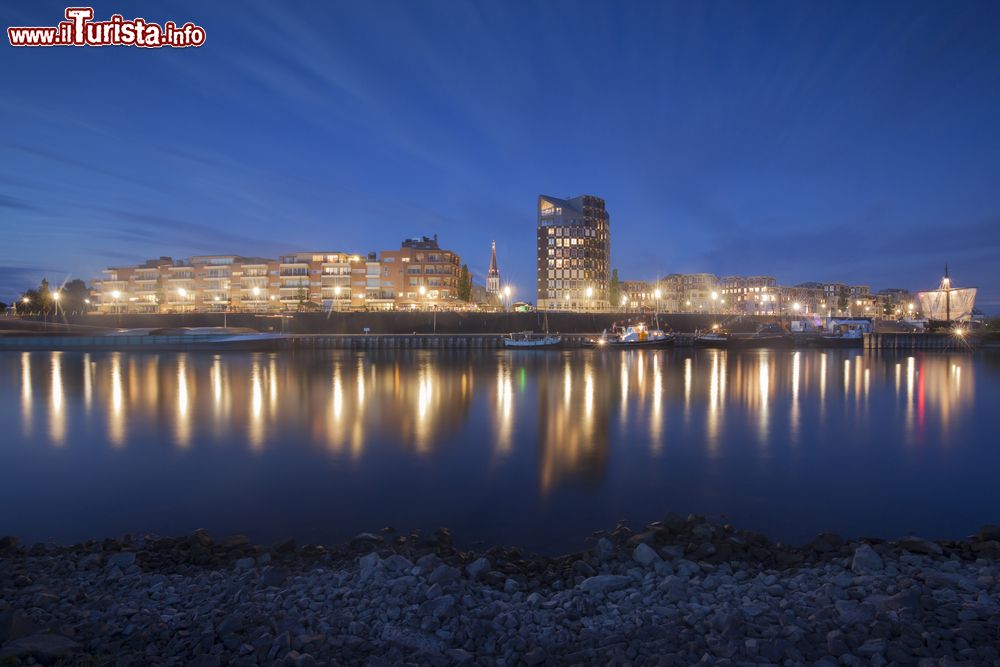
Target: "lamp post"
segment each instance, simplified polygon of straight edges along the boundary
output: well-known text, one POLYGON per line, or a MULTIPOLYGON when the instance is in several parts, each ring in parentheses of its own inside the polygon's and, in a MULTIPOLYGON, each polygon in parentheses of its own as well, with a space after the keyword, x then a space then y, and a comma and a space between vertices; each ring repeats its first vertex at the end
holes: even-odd
POLYGON ((717 312, 717 308, 716 304, 718 300, 719 296, 717 291, 712 291, 710 296, 712 301, 712 312, 715 313, 717 312))
POLYGON ((260 310, 259 298, 261 293, 260 287, 255 286, 251 289, 251 293, 253 297, 253 308, 255 312, 260 310))
POLYGON ((340 296, 342 290, 340 286, 335 286, 334 291, 334 304, 338 313, 341 309, 340 296))
POLYGON ((510 285, 506 285, 503 289, 504 301, 505 307, 505 311, 509 311, 511 308, 511 297, 512 291, 510 285))
POLYGON ((594 291, 592 287, 587 287, 586 292, 586 296, 588 301, 587 306, 587 310, 593 310, 593 304, 592 299, 594 291))
POLYGON ((424 298, 427 292, 425 285, 420 285, 418 289, 418 293, 420 297, 421 304, 421 308, 426 308, 426 301, 424 298))

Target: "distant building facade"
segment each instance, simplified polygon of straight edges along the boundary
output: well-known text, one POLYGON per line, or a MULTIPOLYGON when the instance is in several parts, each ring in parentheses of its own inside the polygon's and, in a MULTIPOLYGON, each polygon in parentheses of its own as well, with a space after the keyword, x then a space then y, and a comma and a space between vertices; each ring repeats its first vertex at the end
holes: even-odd
POLYGON ((589 195, 561 199, 541 194, 538 198, 537 221, 537 302, 539 310, 598 311, 609 310, 610 252, 610 218, 603 199, 589 195))
POLYGON ((95 283, 98 312, 108 313, 215 312, 233 311, 256 312, 301 310, 382 310, 424 308, 448 308, 458 300, 460 258, 456 253, 439 248, 436 237, 404 240, 399 249, 365 254, 336 251, 307 251, 285 254, 276 259, 227 255, 196 256, 184 259, 165 257, 149 260, 139 265, 107 268, 95 283))

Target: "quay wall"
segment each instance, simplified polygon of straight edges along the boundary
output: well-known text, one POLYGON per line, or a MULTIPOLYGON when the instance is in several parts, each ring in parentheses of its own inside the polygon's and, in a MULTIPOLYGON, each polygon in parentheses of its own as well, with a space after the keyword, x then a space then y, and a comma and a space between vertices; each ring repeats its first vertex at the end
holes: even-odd
MULTIPOLYGON (((370 334, 501 334, 518 331, 544 331, 545 321, 543 313, 489 313, 442 311, 392 312, 352 312, 267 314, 239 313, 188 313, 61 316, 44 322, 42 317, 0 319, 0 329, 9 327, 56 330, 96 331, 102 329, 218 326, 247 327, 261 331, 297 334, 362 334, 367 328, 370 334)), ((733 332, 749 333, 755 331, 758 324, 778 321, 776 317, 747 317, 739 318, 729 315, 695 314, 660 314, 659 323, 682 333, 709 328, 714 324, 723 324, 733 332)), ((608 328, 613 322, 642 317, 650 321, 653 316, 633 313, 548 313, 549 332, 565 334, 591 334, 608 328)))

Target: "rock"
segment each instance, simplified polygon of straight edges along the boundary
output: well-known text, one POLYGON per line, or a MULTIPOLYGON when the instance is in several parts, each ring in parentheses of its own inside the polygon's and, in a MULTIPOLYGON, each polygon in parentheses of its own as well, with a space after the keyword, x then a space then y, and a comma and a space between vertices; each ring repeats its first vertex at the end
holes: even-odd
POLYGON ((293 553, 296 548, 296 541, 292 538, 287 538, 272 545, 272 551, 277 554, 284 554, 293 553))
POLYGON ((440 618, 445 616, 454 608, 455 602, 455 598, 451 595, 442 595, 434 599, 425 601, 420 607, 420 614, 423 616, 432 616, 436 618, 440 618))
POLYGON ((189 544, 197 544, 203 547, 212 547, 213 541, 208 532, 204 529, 197 529, 189 536, 188 540, 189 544))
POLYGON ((0 646, 6 642, 14 640, 37 633, 40 629, 28 616, 17 610, 8 610, 0 612, 0 646))
POLYGON ((587 577, 593 576, 597 574, 597 571, 584 560, 580 559, 573 562, 573 572, 582 576, 587 577))
POLYGON ((586 592, 602 594, 613 591, 618 590, 627 586, 633 581, 631 577, 619 575, 597 575, 586 579, 579 585, 580 589, 586 592))
POLYGON ((981 527, 977 536, 979 540, 983 542, 992 541, 1000 541, 1000 527, 992 524, 986 524, 981 527))
POLYGON ((613 557, 615 553, 615 546, 613 542, 605 537, 601 537, 594 546, 594 555, 601 560, 607 560, 613 557))
POLYGON ((440 564, 434 569, 428 577, 428 581, 432 584, 446 584, 460 579, 460 572, 455 568, 444 564, 440 564))
POLYGON ((653 564, 662 560, 655 550, 646 543, 640 543, 635 549, 633 553, 633 559, 643 565, 648 566, 653 564))
POLYGON ((188 667, 220 667, 221 663, 220 657, 218 655, 202 654, 197 656, 188 663, 188 667))
POLYGON ((903 549, 910 552, 928 555, 943 555, 943 549, 939 544, 917 537, 909 536, 898 541, 898 546, 903 549))
POLYGON ((246 558, 241 558, 235 561, 235 568, 238 570, 246 570, 255 568, 256 563, 254 559, 249 557, 244 557, 246 558))
POLYGON ((400 572, 411 569, 413 565, 412 561, 401 555, 397 554, 393 554, 382 560, 382 563, 390 570, 396 572, 400 572))
POLYGON ((15 549, 19 543, 19 538, 12 536, 6 536, 0 537, 0 552, 2 552, 15 549))
POLYGON ((844 540, 840 535, 833 533, 820 533, 808 546, 818 553, 826 553, 837 550, 844 544, 844 540))
POLYGON ((268 568, 261 574, 260 581, 263 586, 276 587, 283 585, 290 575, 289 569, 282 566, 273 566, 268 568))
POLYGON ((381 640, 399 645, 412 650, 432 652, 441 652, 444 647, 443 641, 436 636, 408 628, 387 624, 382 629, 381 640))
POLYGON ((32 656, 44 662, 52 661, 78 653, 81 649, 81 645, 69 638, 56 634, 45 633, 27 636, 7 643, 4 647, 5 651, 10 651, 9 655, 19 657, 32 656))
POLYGON ((351 540, 351 545, 356 547, 368 544, 380 544, 384 542, 384 537, 371 533, 365 532, 357 535, 351 540))
POLYGON ((863 543, 856 548, 852 559, 851 568, 854 573, 859 574, 866 574, 883 571, 884 567, 882 559, 869 544, 863 543))
POLYGON ((249 539, 244 535, 231 535, 222 539, 219 545, 225 549, 233 549, 250 545, 249 544, 249 539))
POLYGON ((29 576, 21 574, 14 576, 13 582, 14 586, 18 588, 24 588, 32 585, 33 581, 29 576))
POLYGON ((128 551, 119 551, 118 553, 108 556, 107 567, 117 567, 124 570, 135 562, 135 553, 128 551))
POLYGON ((523 655, 523 659, 527 665, 532 666, 542 664, 546 659, 546 654, 544 649, 540 647, 537 647, 523 655))
POLYGON ((859 603, 855 601, 847 600, 836 600, 835 605, 838 614, 839 622, 844 625, 865 624, 869 623, 874 620, 876 613, 876 609, 874 605, 867 603, 859 603))
POLYGON ((294 663, 295 667, 317 667, 318 663, 316 659, 311 655, 307 653, 304 653, 295 658, 295 662, 294 663))

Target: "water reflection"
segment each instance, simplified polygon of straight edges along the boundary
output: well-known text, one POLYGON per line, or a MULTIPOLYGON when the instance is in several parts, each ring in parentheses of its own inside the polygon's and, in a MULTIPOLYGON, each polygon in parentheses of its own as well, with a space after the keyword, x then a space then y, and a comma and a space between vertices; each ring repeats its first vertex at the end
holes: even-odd
POLYGON ((86 424, 104 434, 98 440, 113 447, 148 447, 170 432, 169 446, 196 451, 215 441, 259 453, 306 448, 362 463, 371 446, 426 458, 453 447, 473 457, 483 446, 499 470, 520 456, 537 457, 537 468, 530 473, 543 497, 564 485, 590 487, 602 484, 616 456, 672 457, 679 447, 711 461, 747 453, 767 461, 784 442, 794 447, 829 446, 830 437, 848 437, 874 414, 889 421, 904 445, 955 444, 948 436, 973 404, 976 385, 974 357, 944 354, 887 358, 854 352, 678 350, 670 351, 524 353, 490 352, 281 355, 122 354, 24 353, 0 357, 17 386, 0 389, 19 395, 21 435, 57 446, 76 447, 75 432, 86 424))

